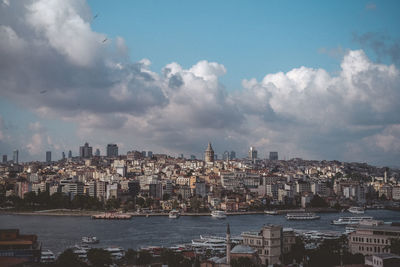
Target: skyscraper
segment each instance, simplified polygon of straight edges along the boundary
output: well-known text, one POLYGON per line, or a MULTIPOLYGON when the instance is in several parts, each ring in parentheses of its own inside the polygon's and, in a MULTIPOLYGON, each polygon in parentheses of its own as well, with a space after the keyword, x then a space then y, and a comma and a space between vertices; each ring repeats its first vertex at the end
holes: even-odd
POLYGON ((108 144, 107 147, 107 157, 118 157, 118 148, 117 144, 108 144))
POLYGON ((2 160, 3 163, 6 163, 7 161, 7 155, 3 155, 2 160))
POLYGON ((148 158, 150 158, 150 160, 153 156, 153 152, 152 151, 148 151, 147 154, 148 158))
POLYGON ((65 152, 62 152, 62 160, 66 160, 65 159, 66 155, 65 157, 65 152))
POLYGON ((230 155, 229 151, 225 151, 223 154, 223 160, 228 161, 226 160, 230 160, 230 155))
POLYGON ((100 156, 100 150, 97 148, 95 152, 95 156, 100 156))
POLYGON ((85 145, 80 147, 80 157, 83 158, 91 158, 93 154, 92 151, 92 146, 91 148, 87 142, 84 144, 85 145))
POLYGON ((14 164, 18 164, 19 162, 19 152, 18 150, 14 150, 13 153, 13 162, 14 164))
POLYGON ((269 160, 278 160, 278 152, 270 152, 269 156, 269 160))
POLYGON ((230 154, 230 158, 231 160, 236 159, 236 155, 235 151, 231 151, 230 154))
POLYGON ((250 147, 249 154, 249 158, 250 160, 254 160, 257 159, 257 150, 256 150, 252 147, 250 147))
POLYGON ((68 153, 68 158, 72 158, 72 151, 70 149, 68 153))
POLYGON ((205 152, 205 160, 206 164, 208 162, 214 162, 214 151, 212 147, 210 142, 209 141, 208 146, 205 152))
POLYGON ((49 163, 51 162, 51 151, 46 151, 46 162, 49 163))

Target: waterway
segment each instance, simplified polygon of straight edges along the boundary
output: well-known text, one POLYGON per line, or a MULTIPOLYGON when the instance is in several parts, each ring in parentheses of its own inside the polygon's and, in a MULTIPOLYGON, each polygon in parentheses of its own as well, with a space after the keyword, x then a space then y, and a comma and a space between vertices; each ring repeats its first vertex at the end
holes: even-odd
MULTIPOLYGON (((80 242, 82 236, 96 236, 100 241, 99 247, 112 246, 120 246, 126 249, 131 248, 136 249, 146 246, 171 246, 179 244, 188 243, 202 235, 224 235, 227 223, 229 223, 232 235, 239 235, 245 231, 259 231, 264 224, 276 224, 300 230, 327 230, 344 232, 344 227, 331 225, 331 221, 342 216, 356 216, 347 212, 341 213, 320 213, 321 219, 310 221, 287 221, 284 215, 245 215, 229 216, 225 220, 215 219, 210 216, 182 216, 178 219, 170 219, 166 216, 142 217, 134 217, 130 220, 93 220, 87 217, 51 216, 19 215, 0 215, 0 229, 19 228, 21 234, 36 234, 42 244, 43 248, 47 248, 57 253, 80 242)), ((363 216, 372 216, 377 219, 387 222, 400 222, 400 212, 387 210, 367 210, 363 216)))

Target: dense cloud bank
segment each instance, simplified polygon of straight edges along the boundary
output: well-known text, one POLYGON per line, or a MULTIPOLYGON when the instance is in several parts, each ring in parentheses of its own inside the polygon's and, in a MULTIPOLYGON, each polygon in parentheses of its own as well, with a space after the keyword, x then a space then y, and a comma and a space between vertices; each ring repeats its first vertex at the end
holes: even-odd
MULTIPOLYGON (((295 68, 286 73, 267 74, 260 82, 255 79, 244 80, 242 90, 234 92, 224 87, 219 78, 228 72, 222 64, 203 60, 186 69, 175 62, 168 64, 158 74, 150 70, 150 61, 131 62, 128 56, 129 52, 122 36, 112 39, 105 34, 94 32, 90 24, 93 17, 85 1, 41 0, 37 1, 3 1, 0 5, 0 96, 43 117, 77 125, 76 139, 103 145, 108 142, 119 142, 123 150, 138 148, 162 152, 200 154, 210 139, 220 154, 225 150, 235 150, 242 156, 252 144, 263 154, 273 150, 290 157, 299 156, 309 158, 366 161, 379 164, 399 165, 400 147, 400 71, 393 65, 378 64, 371 61, 362 50, 348 51, 342 59, 340 72, 333 75, 322 69, 314 69, 305 67, 295 68)), ((53 142, 49 134, 34 122, 29 127, 31 136, 26 140, 14 140, 5 133, 3 116, 0 120, 0 148, 5 149, 10 142, 26 149, 32 156, 44 154, 44 150, 49 147, 61 151, 64 145, 53 142)))

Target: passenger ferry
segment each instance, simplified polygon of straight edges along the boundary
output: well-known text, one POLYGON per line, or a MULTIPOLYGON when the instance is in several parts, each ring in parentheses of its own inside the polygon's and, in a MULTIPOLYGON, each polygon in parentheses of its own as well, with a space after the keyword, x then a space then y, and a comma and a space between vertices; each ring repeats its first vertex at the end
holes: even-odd
POLYGON ((265 210, 264 213, 270 215, 279 215, 279 213, 275 210, 265 210))
POLYGON ((90 237, 84 236, 86 237, 82 237, 82 243, 87 244, 95 244, 99 243, 99 239, 97 239, 97 238, 93 236, 94 237, 90 237))
POLYGON ((41 255, 40 262, 43 263, 52 263, 56 261, 54 253, 50 250, 43 250, 41 251, 41 255))
POLYGON ((361 221, 366 220, 373 220, 373 217, 369 216, 357 216, 353 217, 341 217, 337 220, 333 220, 332 223, 332 224, 337 225, 352 225, 359 224, 361 221))
POLYGON ((104 249, 104 250, 108 251, 111 255, 111 256, 114 260, 118 260, 122 259, 125 255, 125 252, 123 248, 119 247, 108 247, 104 249))
POLYGON ((211 216, 214 218, 221 219, 225 219, 227 216, 225 212, 220 210, 215 210, 211 212, 211 216))
POLYGON ((286 219, 289 220, 313 220, 320 219, 320 216, 319 216, 314 213, 289 213, 286 215, 286 219))
POLYGON ((352 207, 351 207, 347 210, 350 212, 356 214, 364 214, 364 208, 360 207, 356 207, 354 206, 352 207))
POLYGON ((171 210, 169 213, 169 218, 171 219, 175 219, 179 218, 180 214, 180 212, 176 210, 171 210))
MULTIPOLYGON (((226 249, 226 239, 225 237, 217 236, 204 236, 200 235, 200 239, 193 239, 191 244, 189 246, 194 249, 197 250, 204 250, 211 249, 209 250, 224 252, 226 249)), ((231 240, 231 244, 238 244, 242 242, 243 238, 240 236, 236 237, 231 237, 230 242, 231 240)))

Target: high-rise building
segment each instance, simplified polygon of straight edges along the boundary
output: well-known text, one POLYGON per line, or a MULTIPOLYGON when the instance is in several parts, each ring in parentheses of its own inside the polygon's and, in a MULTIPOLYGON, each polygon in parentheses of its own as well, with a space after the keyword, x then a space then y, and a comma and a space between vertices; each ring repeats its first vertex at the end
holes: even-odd
POLYGON ((223 154, 223 160, 225 161, 230 160, 230 153, 227 151, 226 150, 223 154))
POLYGON ((205 160, 206 164, 208 162, 214 162, 214 151, 212 147, 210 142, 209 141, 208 146, 205 152, 205 160))
POLYGON ((46 151, 46 162, 49 163, 51 162, 51 151, 46 151))
POLYGON ((95 152, 95 156, 100 156, 100 150, 97 148, 95 152))
POLYGON ((197 159, 196 158, 196 156, 194 155, 190 155, 190 159, 193 160, 197 159))
POLYGON ((254 160, 257 159, 257 149, 256 151, 254 147, 250 147, 249 154, 249 158, 250 160, 254 160))
POLYGON ((3 163, 6 163, 7 161, 7 155, 3 155, 2 160, 3 163))
POLYGON ((87 142, 84 144, 85 145, 80 147, 80 157, 83 158, 91 158, 93 154, 92 151, 92 146, 91 148, 87 142))
POLYGON ((230 158, 231 160, 236 159, 236 155, 235 151, 231 151, 230 154, 230 158))
POLYGON ((107 157, 118 157, 118 148, 117 144, 108 144, 107 147, 107 157))
POLYGON ((65 157, 65 152, 63 150, 62 155, 62 160, 65 160, 66 156, 65 157))
POLYGON ((13 153, 13 162, 14 164, 18 164, 19 162, 19 152, 18 150, 14 150, 13 153))
POLYGON ((68 158, 72 158, 72 151, 70 149, 68 153, 68 158))
POLYGON ((269 160, 278 160, 278 152, 270 152, 269 156, 269 160))
POLYGON ((153 152, 152 151, 148 151, 147 154, 148 158, 150 158, 150 160, 153 156, 153 152))
POLYGON ((141 153, 143 158, 147 157, 146 156, 146 151, 142 151, 141 153))

